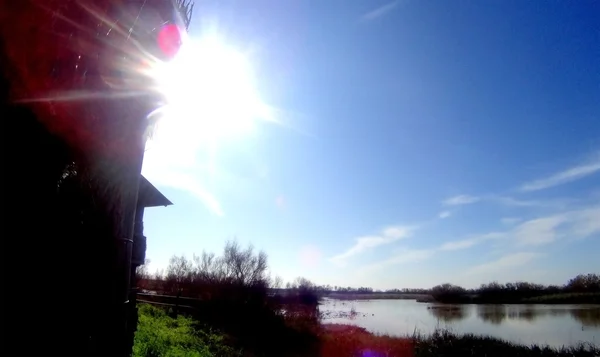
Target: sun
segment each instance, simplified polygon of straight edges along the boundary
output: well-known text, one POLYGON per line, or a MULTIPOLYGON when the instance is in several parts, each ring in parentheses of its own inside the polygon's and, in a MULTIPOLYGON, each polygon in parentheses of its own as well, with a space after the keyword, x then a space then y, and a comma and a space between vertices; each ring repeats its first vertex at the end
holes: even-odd
POLYGON ((255 132, 259 122, 277 123, 273 110, 261 100, 251 61, 244 52, 238 50, 216 35, 206 35, 197 39, 189 38, 185 33, 181 40, 181 45, 170 60, 153 62, 144 70, 164 103, 148 117, 154 124, 146 144, 143 172, 146 176, 162 184, 187 191, 199 198, 217 215, 223 214, 215 192, 222 183, 218 178, 228 169, 219 166, 218 152, 226 146, 238 144, 255 132))
POLYGON ((152 75, 157 89, 165 99, 165 105, 157 112, 160 116, 158 127, 153 141, 161 146, 168 146, 172 149, 183 146, 184 150, 192 150, 196 146, 208 143, 216 143, 233 137, 238 138, 252 131, 257 121, 269 117, 267 106, 263 104, 259 97, 251 64, 243 53, 230 46, 218 36, 212 35, 197 39, 186 38, 178 52, 171 61, 159 63, 153 68, 152 75))

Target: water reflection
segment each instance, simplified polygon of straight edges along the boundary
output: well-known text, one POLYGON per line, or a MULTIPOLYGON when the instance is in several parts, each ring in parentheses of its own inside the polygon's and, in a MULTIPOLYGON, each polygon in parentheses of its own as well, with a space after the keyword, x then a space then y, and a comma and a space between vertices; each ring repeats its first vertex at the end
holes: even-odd
POLYGON ((463 305, 433 305, 428 307, 428 312, 432 315, 438 320, 442 321, 447 322, 459 321, 465 319, 468 315, 468 309, 463 305))
MULTIPOLYGON (((498 325, 502 324, 505 320, 520 320, 532 323, 539 318, 548 316, 555 317, 563 317, 569 315, 584 327, 600 327, 600 308, 594 307, 587 308, 559 307, 546 307, 541 308, 534 305, 476 305, 476 315, 483 321, 491 324, 498 325)), ((469 315, 469 307, 464 305, 457 305, 442 304, 428 306, 428 311, 436 320, 446 322, 456 322, 466 319, 469 315)))
POLYGON ((573 304, 557 305, 529 304, 483 305, 468 304, 463 305, 420 303, 409 300, 380 300, 344 302, 325 300, 320 308, 326 323, 352 324, 363 327, 372 332, 397 336, 411 335, 415 330, 427 334, 438 328, 448 328, 459 333, 470 333, 488 335, 522 344, 548 344, 552 346, 575 345, 582 341, 597 342, 600 337, 600 305, 583 305, 573 304))
POLYGON ((501 324, 507 317, 506 309, 504 305, 477 305, 477 315, 482 321, 497 325, 501 324))
POLYGON ((600 327, 600 308, 589 308, 587 309, 574 309, 570 311, 571 316, 580 323, 582 324, 582 327, 600 327))
POLYGON ((485 322, 497 325, 501 324, 506 319, 526 321, 532 323, 537 319, 548 316, 555 317, 561 317, 569 315, 584 327, 600 327, 600 308, 596 307, 583 308, 563 307, 539 307, 532 305, 476 305, 477 316, 485 322))
POLYGON ((506 307, 506 313, 508 319, 513 319, 524 320, 528 322, 533 322, 537 318, 547 314, 541 310, 537 309, 533 306, 529 305, 530 306, 520 306, 510 305, 506 307))

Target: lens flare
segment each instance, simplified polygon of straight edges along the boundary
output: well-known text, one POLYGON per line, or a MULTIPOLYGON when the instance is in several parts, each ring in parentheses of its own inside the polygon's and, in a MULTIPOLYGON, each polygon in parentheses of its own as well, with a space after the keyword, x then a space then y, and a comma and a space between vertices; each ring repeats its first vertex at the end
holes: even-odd
POLYGON ((261 101, 257 92, 250 63, 244 55, 215 36, 209 36, 198 40, 186 39, 174 58, 169 61, 158 63, 151 74, 155 78, 157 89, 165 98, 165 106, 159 111, 162 117, 156 137, 157 141, 162 141, 166 146, 177 147, 184 141, 197 144, 220 141, 229 137, 245 134, 252 130, 257 120, 269 120, 270 112, 267 106, 261 101))
POLYGON ((182 31, 177 25, 169 24, 164 26, 160 29, 158 34, 157 39, 158 46, 163 53, 165 55, 169 58, 172 58, 176 55, 180 48, 182 43, 182 37, 181 35, 182 31))

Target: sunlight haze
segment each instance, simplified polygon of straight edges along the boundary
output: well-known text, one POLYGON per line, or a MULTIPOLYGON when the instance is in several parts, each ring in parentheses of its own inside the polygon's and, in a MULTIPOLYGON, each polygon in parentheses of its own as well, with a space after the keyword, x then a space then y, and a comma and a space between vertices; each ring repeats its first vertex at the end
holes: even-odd
POLYGON ((597 2, 541 1, 332 1, 312 2, 294 1, 203 1, 196 4, 189 36, 197 57, 179 62, 164 79, 174 103, 185 102, 184 107, 171 106, 171 121, 159 122, 154 144, 148 146, 143 173, 175 205, 145 210, 145 227, 151 271, 166 268, 170 256, 220 252, 226 240, 236 237, 241 244, 251 243, 268 254, 271 270, 288 282, 301 275, 319 284, 377 288, 428 288, 446 281, 471 288, 488 281, 532 281, 545 284, 561 284, 579 273, 600 272, 600 8, 597 2))

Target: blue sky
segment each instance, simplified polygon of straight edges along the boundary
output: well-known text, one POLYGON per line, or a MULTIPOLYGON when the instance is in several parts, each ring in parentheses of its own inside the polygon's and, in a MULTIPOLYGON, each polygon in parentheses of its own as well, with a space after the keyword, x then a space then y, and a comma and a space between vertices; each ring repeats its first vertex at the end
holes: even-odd
POLYGON ((212 165, 207 165, 205 153, 195 152, 194 164, 181 166, 174 176, 145 166, 144 173, 176 205, 146 210, 145 227, 152 270, 166 267, 170 255, 220 251, 226 239, 234 238, 268 252, 272 271, 287 281, 301 275, 321 284, 383 288, 429 287, 446 281, 472 287, 488 281, 530 280, 542 283, 562 283, 578 273, 600 272, 600 24, 600 2, 594 1, 290 1, 239 1, 197 2, 190 33, 199 38, 207 28, 216 28, 229 44, 247 53, 256 72, 261 99, 275 109, 279 124, 262 123, 249 135, 219 143, 212 165))

